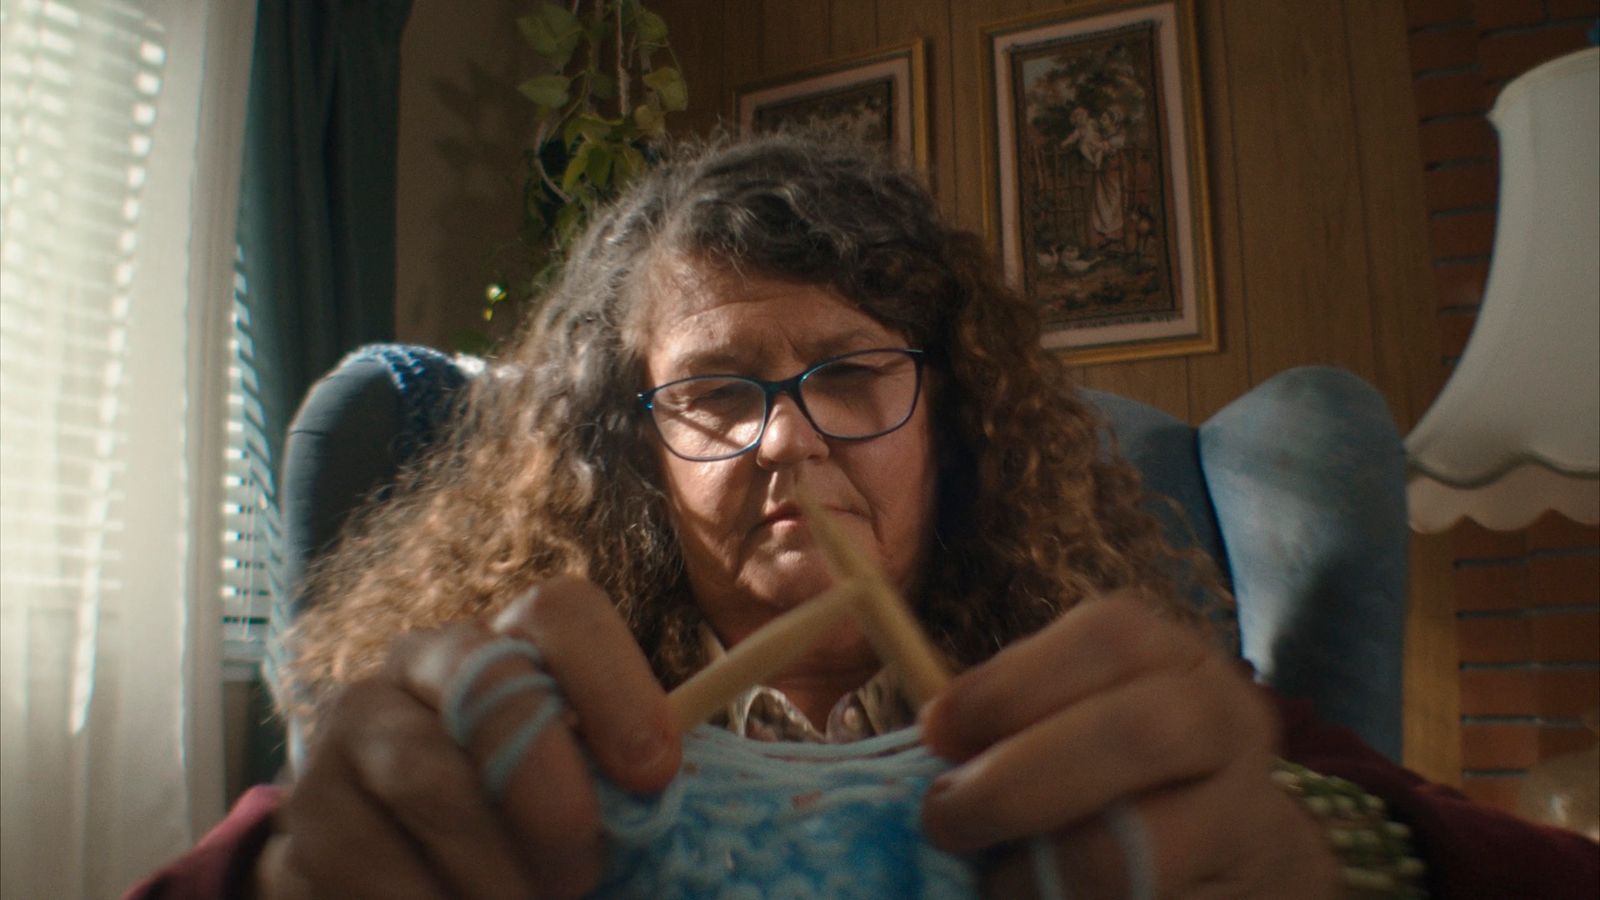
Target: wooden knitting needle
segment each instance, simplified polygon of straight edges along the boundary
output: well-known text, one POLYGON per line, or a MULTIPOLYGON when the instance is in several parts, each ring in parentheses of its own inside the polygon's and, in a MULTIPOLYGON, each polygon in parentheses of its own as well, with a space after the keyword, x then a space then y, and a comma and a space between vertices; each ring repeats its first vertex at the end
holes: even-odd
POLYGON ((888 584, 877 564, 857 551, 827 512, 806 493, 797 489, 795 499, 836 580, 836 585, 763 626, 671 692, 667 699, 678 729, 685 732, 725 707, 750 686, 788 667, 847 614, 854 614, 867 638, 884 662, 898 666, 917 705, 927 702, 947 684, 950 676, 939 653, 923 633, 908 608, 888 584))
POLYGON ((685 732, 725 707, 749 687, 783 670, 807 651, 829 630, 842 620, 855 605, 851 596, 860 589, 855 583, 844 581, 772 620, 731 648, 727 653, 674 689, 666 699, 679 732, 685 732))
POLYGON ((852 606, 864 634, 884 661, 899 668, 914 702, 920 707, 948 685, 950 674, 942 656, 923 632, 905 603, 888 583, 880 567, 860 551, 840 529, 831 515, 807 492, 797 484, 794 499, 802 511, 811 534, 817 542, 837 581, 844 583, 855 582, 859 588, 852 606))

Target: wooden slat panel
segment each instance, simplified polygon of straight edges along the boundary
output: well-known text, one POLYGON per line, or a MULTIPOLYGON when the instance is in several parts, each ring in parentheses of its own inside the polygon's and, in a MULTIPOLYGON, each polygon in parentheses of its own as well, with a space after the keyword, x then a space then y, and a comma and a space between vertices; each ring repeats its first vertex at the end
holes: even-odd
POLYGON ((954 143, 952 95, 949 89, 951 55, 962 48, 952 46, 950 39, 950 15, 949 0, 877 0, 877 46, 899 45, 919 38, 926 39, 927 103, 929 154, 929 182, 946 215, 952 211, 957 178, 953 154, 954 143))
POLYGON ((869 51, 878 44, 878 6, 869 0, 832 0, 830 11, 830 56, 839 57, 869 51))
POLYGON ((950 164, 955 168, 954 196, 941 198, 945 210, 952 210, 958 221, 972 230, 982 231, 984 226, 984 195, 992 188, 983 181, 983 158, 989 138, 983 131, 981 110, 987 109, 991 101, 985 92, 984 59, 981 31, 985 24, 1025 15, 1030 9, 1028 0, 994 0, 980 4, 956 2, 950 6, 951 79, 948 88, 952 100, 953 118, 951 133, 954 146, 950 164))
MULTIPOLYGON (((1358 126, 1373 325, 1375 382, 1387 397, 1401 430, 1408 430, 1432 400, 1444 378, 1434 350, 1438 344, 1434 289, 1429 253, 1426 205, 1403 9, 1382 0, 1349 0, 1346 5, 1346 34, 1353 91, 1361 100, 1358 126)), ((1459 658, 1455 615, 1456 604, 1451 545, 1446 537, 1416 537, 1412 544, 1405 675, 1404 761, 1409 767, 1444 783, 1459 784, 1461 763, 1459 658)))
POLYGON ((762 46, 763 24, 762 4, 748 0, 723 0, 722 13, 722 28, 723 40, 721 54, 723 69, 724 110, 729 122, 737 126, 737 118, 733 103, 733 93, 738 87, 755 79, 763 72, 762 46))
POLYGON ((763 72, 768 74, 790 71, 825 61, 829 54, 830 27, 828 6, 812 0, 762 0, 764 24, 763 35, 763 72))
POLYGON ((721 54, 724 38, 720 2, 701 0, 652 0, 647 5, 667 22, 670 41, 689 89, 689 109, 672 117, 672 130, 677 133, 708 133, 724 113, 725 95, 721 54))
POLYGON ((1213 261, 1221 345, 1220 352, 1193 356, 1188 361, 1189 409, 1192 423, 1203 422, 1251 386, 1245 310, 1246 265, 1240 245, 1239 174, 1235 164, 1233 107, 1230 92, 1230 64, 1224 18, 1220 5, 1202 2, 1196 9, 1202 84, 1201 98, 1210 185, 1213 261))
POLYGON ((1343 366, 1371 379, 1373 366, 1360 177, 1341 11, 1331 3, 1282 4, 1276 0, 1241 0, 1225 6, 1241 226, 1241 249, 1247 264, 1246 285, 1249 368, 1256 382, 1297 364, 1322 363, 1343 366))
POLYGON ((1083 383, 1087 386, 1107 391, 1152 405, 1182 420, 1189 420, 1188 364, 1186 358, 1176 357, 1132 362, 1097 365, 1083 369, 1083 383))
POLYGON ((1346 8, 1346 34, 1353 91, 1361 99, 1357 121, 1375 354, 1374 381, 1387 397, 1402 431, 1414 424, 1442 384, 1442 371, 1434 350, 1438 343, 1434 287, 1428 250, 1427 211, 1413 92, 1410 82, 1404 9, 1385 0, 1350 0, 1346 8))

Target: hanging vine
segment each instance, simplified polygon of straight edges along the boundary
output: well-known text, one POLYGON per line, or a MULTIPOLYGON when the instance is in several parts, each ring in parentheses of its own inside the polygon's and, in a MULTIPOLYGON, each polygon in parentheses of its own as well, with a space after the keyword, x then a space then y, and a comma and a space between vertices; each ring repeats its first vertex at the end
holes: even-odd
POLYGON ((484 319, 491 322, 503 303, 536 299, 557 275, 569 245, 596 212, 653 163, 655 144, 665 136, 667 115, 687 108, 688 92, 662 18, 635 0, 572 0, 566 5, 541 1, 516 22, 521 35, 541 60, 543 71, 520 83, 519 92, 535 106, 531 139, 522 156, 525 164, 520 240, 530 275, 521 284, 503 276, 486 289, 484 319))

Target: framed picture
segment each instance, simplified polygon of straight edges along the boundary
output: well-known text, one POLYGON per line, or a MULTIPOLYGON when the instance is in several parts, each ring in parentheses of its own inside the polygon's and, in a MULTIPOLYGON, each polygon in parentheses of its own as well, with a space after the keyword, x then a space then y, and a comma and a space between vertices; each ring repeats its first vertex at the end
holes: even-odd
POLYGON ((1215 351, 1218 335, 1192 0, 1102 2, 1081 2, 1043 16, 994 24, 983 28, 987 90, 986 225, 999 244, 1008 277, 1039 305, 1045 324, 1044 345, 1066 351, 1075 362, 1092 363, 1215 351))
POLYGON ((768 78, 737 88, 734 99, 735 113, 742 134, 792 127, 836 127, 852 132, 873 143, 881 143, 901 162, 925 170, 928 155, 925 47, 922 40, 829 62, 819 66, 768 78))

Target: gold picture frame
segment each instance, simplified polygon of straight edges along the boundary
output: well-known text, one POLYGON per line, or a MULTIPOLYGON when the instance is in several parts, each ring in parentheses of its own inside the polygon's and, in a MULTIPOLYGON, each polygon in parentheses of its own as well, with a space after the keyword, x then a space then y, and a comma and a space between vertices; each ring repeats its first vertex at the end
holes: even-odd
POLYGON ((926 41, 920 40, 837 59, 815 66, 762 79, 736 88, 733 97, 734 114, 741 134, 812 124, 842 128, 858 133, 870 143, 881 142, 898 161, 925 171, 928 163, 926 41))
POLYGON ((981 38, 985 77, 985 224, 998 246, 1009 279, 1038 304, 1045 323, 1043 345, 1063 351, 1075 363, 1090 364, 1217 351, 1219 339, 1193 0, 1101 0, 983 27, 981 38))

